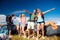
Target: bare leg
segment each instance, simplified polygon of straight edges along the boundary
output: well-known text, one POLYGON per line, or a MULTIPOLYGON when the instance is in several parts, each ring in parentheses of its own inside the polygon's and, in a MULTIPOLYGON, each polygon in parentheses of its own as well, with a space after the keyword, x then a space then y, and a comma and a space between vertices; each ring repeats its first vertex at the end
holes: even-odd
POLYGON ((19 26, 17 24, 16 27, 19 35, 19 26))
POLYGON ((34 29, 32 30, 33 32, 33 39, 34 37, 34 29))
POLYGON ((13 37, 11 35, 11 30, 9 30, 9 38, 13 37))
POLYGON ((44 23, 41 24, 42 30, 42 36, 44 36, 44 23))
POLYGON ((24 34, 24 38, 26 38, 26 34, 24 30, 24 28, 23 26, 22 30, 24 34))
POLYGON ((37 27, 37 40, 38 40, 39 36, 40 24, 38 24, 37 27))
POLYGON ((11 30, 9 30, 9 35, 11 35, 11 30))
POLYGON ((30 29, 28 29, 28 40, 30 37, 30 29))
POLYGON ((22 32, 22 27, 20 27, 20 36, 22 32))

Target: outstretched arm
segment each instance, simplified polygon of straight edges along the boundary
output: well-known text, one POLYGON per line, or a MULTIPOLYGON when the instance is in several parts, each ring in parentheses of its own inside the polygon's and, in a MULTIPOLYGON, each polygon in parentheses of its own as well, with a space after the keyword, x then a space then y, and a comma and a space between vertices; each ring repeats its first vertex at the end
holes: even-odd
POLYGON ((48 10, 42 13, 44 14, 53 10, 55 10, 55 8, 52 8, 48 10))
POLYGON ((23 11, 29 14, 30 14, 32 13, 27 10, 25 10, 23 11))

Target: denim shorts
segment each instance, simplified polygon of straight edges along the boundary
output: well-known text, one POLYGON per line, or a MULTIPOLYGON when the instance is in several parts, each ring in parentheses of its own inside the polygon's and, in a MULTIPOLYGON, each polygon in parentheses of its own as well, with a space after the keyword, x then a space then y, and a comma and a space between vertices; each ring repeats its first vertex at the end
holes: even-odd
POLYGON ((45 22, 43 21, 41 22, 37 22, 37 24, 41 24, 45 22))

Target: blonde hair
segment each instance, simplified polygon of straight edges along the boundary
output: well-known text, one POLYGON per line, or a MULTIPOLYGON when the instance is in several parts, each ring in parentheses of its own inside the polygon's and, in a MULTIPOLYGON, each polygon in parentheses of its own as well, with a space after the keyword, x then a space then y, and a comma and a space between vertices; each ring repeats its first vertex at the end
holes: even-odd
POLYGON ((25 17, 24 13, 23 15, 22 13, 23 17, 25 17))
POLYGON ((22 14, 21 13, 20 18, 25 17, 25 16, 26 15, 22 14))

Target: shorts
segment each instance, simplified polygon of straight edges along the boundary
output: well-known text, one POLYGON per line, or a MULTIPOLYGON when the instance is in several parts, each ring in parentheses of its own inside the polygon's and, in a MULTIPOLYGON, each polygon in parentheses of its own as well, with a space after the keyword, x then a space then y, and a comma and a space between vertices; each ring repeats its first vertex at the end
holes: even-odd
POLYGON ((12 25, 9 25, 7 26, 8 30, 12 30, 12 25))
POLYGON ((14 30, 15 29, 15 25, 7 25, 8 32, 10 30, 14 30))
POLYGON ((24 28, 24 27, 27 25, 22 23, 21 22, 20 27, 24 28))
MULTIPOLYGON (((37 25, 44 24, 44 21, 40 22, 37 22, 37 25)), ((43 27, 40 27, 41 30, 43 27)), ((39 28, 38 27, 38 29, 39 29, 39 28)))
POLYGON ((26 28, 31 29, 29 28, 34 29, 34 22, 28 22, 28 27, 26 28))
POLYGON ((44 21, 40 22, 37 22, 37 24, 44 24, 44 21))

